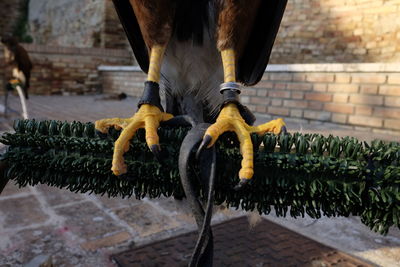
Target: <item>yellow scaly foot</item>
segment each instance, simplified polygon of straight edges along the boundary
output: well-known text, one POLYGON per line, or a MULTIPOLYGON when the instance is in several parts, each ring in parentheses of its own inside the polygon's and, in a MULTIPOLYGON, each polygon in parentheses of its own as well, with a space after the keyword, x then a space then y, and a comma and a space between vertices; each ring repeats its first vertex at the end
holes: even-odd
POLYGON ((153 153, 159 151, 159 138, 157 132, 160 122, 169 120, 174 117, 172 115, 161 111, 158 107, 147 104, 142 104, 137 112, 132 118, 113 118, 96 121, 95 128, 101 132, 106 133, 109 127, 114 127, 117 129, 123 129, 120 136, 115 143, 114 148, 114 153, 112 163, 112 170, 114 174, 118 176, 127 172, 127 167, 124 161, 123 154, 129 150, 130 141, 131 139, 139 128, 144 128, 146 132, 146 143, 153 153))
POLYGON ((231 103, 226 105, 221 111, 215 123, 208 128, 204 136, 203 141, 199 149, 200 150, 207 146, 208 148, 214 145, 219 136, 225 132, 230 131, 235 132, 240 142, 240 151, 243 156, 240 173, 239 171, 240 184, 242 185, 249 181, 253 176, 254 172, 253 157, 253 147, 251 139, 251 134, 256 133, 260 135, 270 132, 277 134, 281 133, 285 125, 284 121, 280 118, 258 126, 251 126, 246 123, 240 114, 236 104, 231 103))

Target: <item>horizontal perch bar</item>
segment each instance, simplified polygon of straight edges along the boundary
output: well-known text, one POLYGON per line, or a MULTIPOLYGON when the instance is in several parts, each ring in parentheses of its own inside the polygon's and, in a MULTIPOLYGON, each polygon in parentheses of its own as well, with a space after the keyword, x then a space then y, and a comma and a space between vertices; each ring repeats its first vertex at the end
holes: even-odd
MULTIPOLYGON (((324 216, 345 216, 356 215, 361 216, 362 222, 375 231, 386 234, 391 226, 400 226, 400 144, 377 141, 368 144, 349 137, 341 138, 332 136, 326 137, 316 134, 300 134, 252 136, 255 153, 255 174, 249 185, 242 190, 236 192, 233 188, 237 184, 241 158, 236 137, 231 132, 223 135, 217 143, 217 175, 215 187, 215 202, 250 211, 256 210, 263 214, 269 214, 274 207, 277 216, 287 216, 298 217, 307 214, 313 218, 324 216)), ((111 162, 114 142, 120 133, 112 128, 107 135, 96 133, 92 123, 24 120, 14 122, 15 134, 5 133, 0 141, 9 146, 7 151, 1 158, 9 165, 5 178, 15 180, 20 186, 33 185, 41 183, 82 193, 106 194, 113 196, 142 198, 146 196, 153 198, 163 196, 180 198, 184 197, 180 182, 178 168, 178 157, 180 145, 189 129, 184 127, 163 127, 159 129, 160 143, 165 158, 159 163, 145 144, 144 131, 139 131, 132 141, 129 150, 124 156, 128 166, 128 174, 116 177, 111 172, 111 162)), ((194 160, 190 169, 195 175, 199 172, 194 160)), ((203 194, 198 185, 199 195, 203 194)))

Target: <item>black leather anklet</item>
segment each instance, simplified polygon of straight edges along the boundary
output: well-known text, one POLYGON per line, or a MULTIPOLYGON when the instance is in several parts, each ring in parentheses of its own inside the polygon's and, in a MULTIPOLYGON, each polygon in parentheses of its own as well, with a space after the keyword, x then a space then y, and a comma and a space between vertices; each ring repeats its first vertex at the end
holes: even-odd
POLYGON ((220 92, 223 96, 223 101, 222 105, 227 105, 225 104, 231 103, 240 104, 239 99, 239 94, 241 93, 240 86, 238 83, 232 82, 228 82, 220 85, 220 92))
POLYGON ((138 107, 139 109, 141 105, 145 104, 149 104, 151 105, 156 106, 163 112, 164 110, 161 104, 161 101, 159 93, 159 84, 155 82, 150 81, 146 81, 145 84, 142 97, 138 103, 138 107))
POLYGON ((221 106, 221 110, 226 104, 232 103, 236 104, 242 117, 248 125, 253 125, 256 119, 255 117, 249 109, 245 106, 240 103, 239 98, 239 94, 241 93, 240 86, 238 83, 233 82, 229 82, 227 83, 223 83, 220 87, 220 91, 223 96, 223 101, 221 106))

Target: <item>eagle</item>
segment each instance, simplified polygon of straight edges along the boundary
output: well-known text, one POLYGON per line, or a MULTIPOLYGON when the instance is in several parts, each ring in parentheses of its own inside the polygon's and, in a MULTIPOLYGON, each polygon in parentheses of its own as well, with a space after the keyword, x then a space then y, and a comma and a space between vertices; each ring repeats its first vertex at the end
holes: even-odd
POLYGON ((206 131, 200 146, 200 150, 213 146, 220 135, 228 131, 235 132, 240 143, 240 150, 243 157, 239 174, 239 185, 243 185, 253 177, 253 147, 251 139, 251 133, 263 134, 267 132, 279 133, 285 130, 285 124, 281 118, 256 126, 252 126, 255 120, 254 116, 240 101, 241 86, 251 86, 257 84, 262 77, 269 60, 272 49, 288 0, 112 0, 140 68, 147 74, 142 97, 139 102, 137 112, 130 118, 113 118, 96 121, 95 128, 106 133, 111 126, 123 130, 115 143, 111 170, 116 176, 127 172, 127 167, 122 156, 129 148, 130 141, 139 128, 144 128, 147 144, 152 152, 156 154, 160 152, 159 139, 157 132, 160 123, 179 115, 189 115, 196 122, 207 122, 212 124, 206 131), (165 110, 161 103, 159 89, 165 90, 166 99, 165 110))

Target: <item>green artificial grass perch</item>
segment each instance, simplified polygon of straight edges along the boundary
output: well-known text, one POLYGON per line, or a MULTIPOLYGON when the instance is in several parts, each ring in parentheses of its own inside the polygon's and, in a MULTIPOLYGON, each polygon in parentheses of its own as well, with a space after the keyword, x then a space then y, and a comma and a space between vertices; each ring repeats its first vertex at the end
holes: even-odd
MULTIPOLYGON (((342 138, 331 136, 327 137, 317 134, 291 134, 276 136, 272 134, 261 136, 253 135, 255 174, 249 185, 236 192, 233 187, 240 181, 237 175, 240 166, 241 156, 239 152, 238 143, 234 134, 225 133, 217 143, 217 175, 215 183, 215 204, 225 203, 229 207, 241 208, 247 211, 257 210, 260 214, 269 214, 273 208, 278 216, 303 217, 306 213, 312 218, 318 219, 322 216, 360 216, 363 223, 381 234, 386 234, 391 226, 400 227, 400 143, 375 141, 370 144, 348 137, 342 138)), ((125 155, 129 173, 115 177, 110 170, 114 144, 120 133, 112 128, 107 135, 97 134, 92 123, 24 120, 15 121, 15 133, 7 133, 2 136, 0 141, 9 147, 1 160, 8 166, 4 179, 11 179, 21 186, 44 184, 61 188, 65 188, 78 193, 92 193, 117 197, 135 197, 139 199, 144 197, 157 198, 161 196, 181 198, 185 196, 180 183, 178 167, 179 148, 189 128, 179 128, 163 127, 159 129, 160 144, 165 157, 161 162, 157 161, 146 145, 143 131, 139 131, 132 141, 129 150, 125 155)), ((193 159, 190 169, 194 175, 198 173, 198 169, 193 159)), ((197 193, 201 196, 205 195, 198 186, 197 193)))

